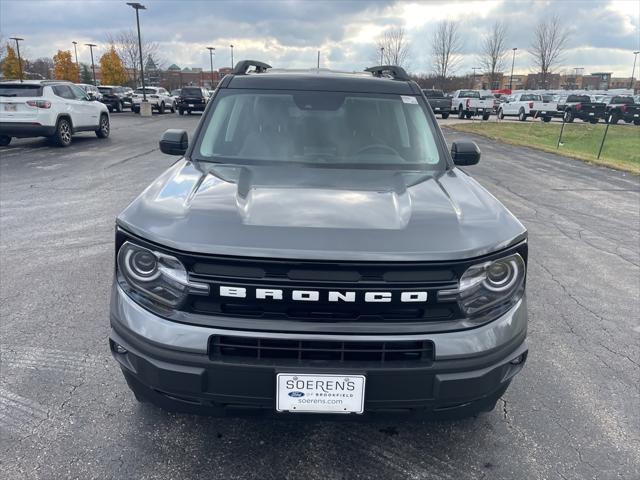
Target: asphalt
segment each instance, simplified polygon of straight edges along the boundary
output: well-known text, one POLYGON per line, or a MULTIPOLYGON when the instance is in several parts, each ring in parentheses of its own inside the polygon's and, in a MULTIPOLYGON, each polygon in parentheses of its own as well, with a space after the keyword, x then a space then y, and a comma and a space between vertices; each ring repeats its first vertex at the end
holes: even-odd
MULTIPOLYGON (((108 350, 108 300, 113 268, 114 217, 175 159, 158 152, 158 137, 167 127, 194 130, 200 116, 184 117, 168 114, 145 119, 126 113, 112 115, 112 137, 102 141, 85 132, 67 149, 52 148, 43 140, 19 140, 0 150, 0 307, 1 318, 0 411, 0 470, 5 479, 205 479, 515 479, 639 479, 640 470, 640 185, 637 177, 529 149, 512 147, 474 136, 482 151, 482 161, 467 170, 517 215, 530 231, 528 291, 530 322, 528 363, 493 412, 457 421, 408 421, 394 418, 371 423, 311 421, 299 422, 254 418, 214 418, 170 414, 134 400, 108 350)), ((444 130, 450 141, 461 135, 444 130)))

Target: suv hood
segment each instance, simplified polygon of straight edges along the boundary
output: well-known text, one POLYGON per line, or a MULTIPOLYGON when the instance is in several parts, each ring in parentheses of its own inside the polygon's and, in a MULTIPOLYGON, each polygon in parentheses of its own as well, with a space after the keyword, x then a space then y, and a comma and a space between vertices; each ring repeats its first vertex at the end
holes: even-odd
POLYGON ((182 158, 155 181, 119 215, 117 224, 134 234, 173 249, 196 253, 275 258, 336 260, 407 261, 453 260, 475 257, 505 248, 526 238, 526 229, 502 204, 462 171, 454 169, 434 177, 431 173, 388 170, 350 170, 309 167, 251 166, 236 166, 213 164, 195 164, 182 158))

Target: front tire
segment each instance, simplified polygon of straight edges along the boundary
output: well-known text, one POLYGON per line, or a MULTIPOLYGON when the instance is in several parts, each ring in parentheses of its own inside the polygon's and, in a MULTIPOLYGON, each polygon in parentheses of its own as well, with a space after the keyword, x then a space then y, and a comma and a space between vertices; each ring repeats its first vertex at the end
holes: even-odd
POLYGON ((4 136, 0 136, 0 146, 7 146, 10 144, 12 137, 2 135, 4 136))
POLYGON ((552 118, 547 116, 542 118, 542 121, 546 123, 550 122, 552 118))
POLYGON ((446 112, 448 113, 442 113, 441 116, 442 119, 447 119, 449 117, 450 113, 446 112))
POLYGON ((100 124, 99 128, 95 131, 97 137, 100 138, 108 138, 110 131, 110 127, 109 116, 105 114, 102 114, 100 118, 100 124))
POLYGON ((520 109, 518 116, 518 120, 523 122, 526 121, 527 117, 526 113, 525 113, 524 109, 520 109))
POLYGON ((614 124, 614 125, 618 123, 620 119, 618 115, 614 114, 611 114, 609 121, 609 123, 614 124))
POLYGON ((490 113, 485 113, 484 115, 483 113, 482 120, 486 121, 489 120, 490 116, 490 113))
POLYGON ((564 121, 567 123, 573 123, 574 119, 574 115, 572 111, 570 110, 566 110, 564 114, 564 121))
POLYGON ((159 114, 164 114, 165 106, 164 102, 162 102, 159 107, 158 110, 159 114))
POLYGON ((61 147, 68 147, 72 142, 72 127, 70 121, 66 118, 61 118, 58 122, 56 126, 56 130, 53 136, 51 137, 55 144, 61 147))
POLYGON ((458 108, 458 118, 462 120, 463 118, 464 120, 464 112, 461 104, 458 108))

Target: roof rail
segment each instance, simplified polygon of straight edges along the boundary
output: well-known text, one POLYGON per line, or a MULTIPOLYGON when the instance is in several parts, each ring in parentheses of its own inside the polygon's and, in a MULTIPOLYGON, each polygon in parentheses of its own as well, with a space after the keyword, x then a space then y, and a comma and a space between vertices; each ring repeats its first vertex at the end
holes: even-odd
POLYGON ((264 73, 268 69, 272 68, 271 66, 265 63, 259 61, 253 60, 242 60, 237 63, 233 69, 232 74, 237 75, 246 75, 250 67, 255 67, 255 73, 264 73))
POLYGON ((366 68, 365 71, 372 73, 375 77, 391 76, 395 80, 402 80, 406 81, 410 80, 410 77, 402 67, 394 65, 383 65, 366 68))

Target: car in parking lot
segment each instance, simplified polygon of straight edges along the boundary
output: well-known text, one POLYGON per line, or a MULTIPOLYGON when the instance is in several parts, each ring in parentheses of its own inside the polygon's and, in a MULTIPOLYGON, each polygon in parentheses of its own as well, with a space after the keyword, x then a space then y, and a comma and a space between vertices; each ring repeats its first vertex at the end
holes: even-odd
POLYGON ((636 104, 632 96, 626 96, 619 95, 615 96, 607 96, 602 99, 602 101, 605 105, 605 121, 608 123, 617 124, 621 119, 627 123, 633 123, 636 125, 640 125, 640 105, 636 104))
POLYGON ((102 95, 99 90, 95 85, 90 84, 76 83, 75 85, 82 89, 88 96, 91 100, 102 101, 102 95))
POLYGON ((47 137, 60 146, 65 147, 71 144, 73 134, 84 131, 94 131, 99 138, 109 137, 110 130, 109 113, 107 107, 99 102, 91 100, 81 88, 69 82, 45 80, 27 80, 23 82, 15 81, 0 82, 0 146, 8 146, 12 138, 47 137))
POLYGON ((482 120, 488 120, 494 108, 494 99, 482 99, 481 94, 479 90, 458 90, 452 96, 451 113, 457 113, 459 119, 467 118, 468 119, 474 116, 482 116, 482 120))
POLYGON ((590 96, 585 94, 570 94, 561 97, 558 101, 557 106, 557 112, 562 116, 564 121, 568 123, 572 122, 577 118, 589 123, 598 123, 599 119, 604 119, 605 115, 605 104, 601 102, 593 102, 590 96))
POLYGON ((169 109, 171 112, 175 112, 175 102, 173 98, 165 88, 159 87, 145 87, 145 89, 139 88, 134 91, 132 100, 133 102, 131 110, 137 113, 140 111, 140 105, 145 95, 146 95, 146 99, 157 112, 161 114, 165 112, 165 109, 169 109))
POLYGON ((442 90, 434 89, 423 89, 423 92, 430 106, 435 114, 440 114, 442 119, 446 119, 449 117, 451 109, 451 98, 445 96, 444 92, 442 90))
POLYGON ((395 412, 464 415, 491 410, 527 360, 527 314, 525 290, 528 251, 526 228, 493 196, 459 167, 477 164, 481 152, 472 141, 454 141, 450 151, 420 88, 400 66, 379 66, 366 69, 370 75, 320 71, 270 72, 269 64, 242 60, 221 82, 190 143, 186 130, 168 129, 159 143, 162 152, 179 158, 117 217, 109 347, 136 398, 171 410, 217 414, 246 411, 284 416, 314 413, 346 415, 395 412))
POLYGON ((195 111, 203 112, 210 98, 207 90, 201 87, 188 86, 182 88, 180 94, 176 99, 176 108, 181 116, 186 112, 190 114, 195 111))
POLYGON ((521 93, 517 93, 508 97, 504 103, 501 103, 498 109, 498 118, 502 119, 506 116, 517 116, 519 121, 526 121, 527 117, 542 118, 544 122, 549 122, 556 111, 557 105, 551 101, 549 97, 545 99, 541 94, 521 93))
POLYGON ((132 98, 125 87, 119 86, 102 85, 98 87, 98 89, 102 95, 101 101, 108 107, 109 111, 121 112, 126 108, 132 108, 132 98))

